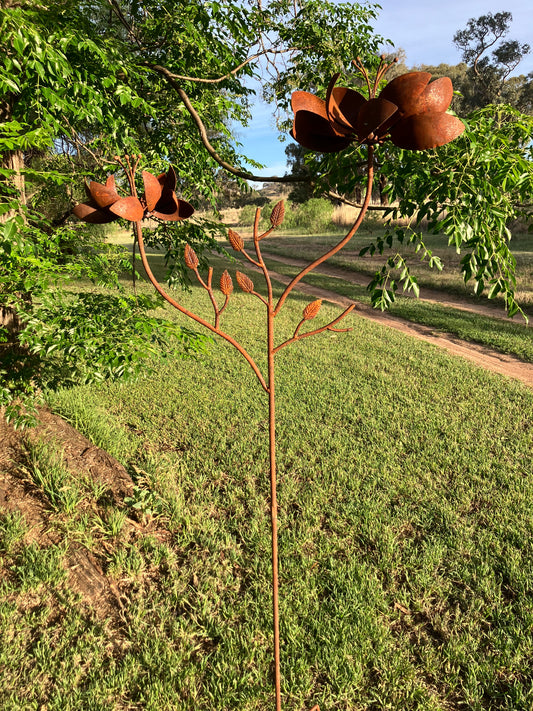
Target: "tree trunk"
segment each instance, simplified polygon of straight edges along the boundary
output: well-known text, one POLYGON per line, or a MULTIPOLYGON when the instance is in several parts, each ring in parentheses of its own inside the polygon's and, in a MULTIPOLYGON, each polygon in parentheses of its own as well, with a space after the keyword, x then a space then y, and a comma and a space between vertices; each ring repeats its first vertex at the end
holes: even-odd
MULTIPOLYGON (((0 215, 0 224, 5 223, 21 212, 20 208, 26 205, 25 179, 23 171, 24 165, 24 153, 20 150, 14 150, 3 153, 0 157, 0 165, 2 169, 13 171, 12 175, 8 178, 0 178, 0 201, 16 199, 18 203, 18 209, 10 210, 0 215)), ((0 343, 0 355, 11 352, 17 352, 19 348, 19 334, 23 327, 16 308, 0 303, 0 328, 7 337, 7 341, 0 343)), ((13 97, 9 95, 0 103, 0 123, 11 122, 13 116, 13 97)), ((31 294, 27 294, 23 298, 31 302, 31 294)))
MULTIPOLYGON (((12 177, 6 179, 1 177, 0 182, 0 196, 4 191, 2 188, 2 183, 8 188, 5 195, 8 200, 11 196, 10 193, 14 189, 20 206, 26 206, 25 180, 23 172, 24 164, 24 155, 22 150, 14 150, 12 151, 7 151, 0 156, 0 165, 2 169, 13 171, 12 177)), ((6 123, 11 121, 13 116, 13 99, 8 95, 0 104, 0 123, 6 123)), ((13 217, 18 211, 12 210, 0 215, 0 223, 4 223, 13 217)))
POLYGON ((379 184, 380 202, 381 206, 385 207, 389 205, 389 201, 388 196, 384 191, 388 181, 386 176, 382 172, 379 179, 379 184))
POLYGON ((20 320, 15 309, 9 306, 4 305, 0 305, 0 328, 7 331, 7 339, 6 347, 12 346, 17 341, 17 336, 21 329, 21 325, 20 320))
POLYGON ((11 370, 13 360, 20 352, 19 332, 21 331, 22 325, 15 309, 9 306, 0 305, 0 334, 3 336, 0 339, 0 364, 8 364, 8 370, 11 370))

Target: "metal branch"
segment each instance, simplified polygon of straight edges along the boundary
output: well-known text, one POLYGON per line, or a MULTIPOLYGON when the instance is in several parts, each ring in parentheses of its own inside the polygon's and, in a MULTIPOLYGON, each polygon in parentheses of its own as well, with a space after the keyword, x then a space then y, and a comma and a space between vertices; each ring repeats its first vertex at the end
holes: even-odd
POLYGON ((135 222, 135 229, 141 257, 142 263, 148 278, 158 293, 170 304, 182 313, 224 339, 234 346, 247 361, 256 375, 261 385, 265 392, 269 393, 269 388, 263 376, 254 360, 240 344, 228 334, 227 334, 204 319, 183 307, 168 294, 161 286, 155 277, 150 267, 145 250, 141 227, 139 222, 135 222))
POLYGON ((274 230, 276 228, 273 226, 260 235, 257 239, 258 242, 270 235, 274 230))
POLYGON ((285 289, 278 301, 273 315, 277 315, 287 297, 295 286, 304 276, 336 253, 348 243, 360 226, 368 208, 371 199, 374 171, 373 161, 374 153, 374 149, 372 145, 368 145, 367 168, 367 186, 365 199, 361 208, 358 216, 352 227, 345 237, 336 245, 323 255, 315 260, 300 271, 291 281, 285 289))
POLYGON ((248 292, 250 293, 258 298, 268 307, 269 305, 267 301, 262 295, 255 291, 251 291, 253 292, 248 292))
POLYGON ((358 55, 356 58, 352 60, 352 63, 364 77, 368 89, 369 99, 373 98, 373 94, 369 76, 368 72, 362 63, 361 59, 358 55))
POLYGON ((302 319, 296 328, 292 337, 274 348, 274 353, 287 346, 293 343, 309 336, 315 335, 327 330, 338 332, 347 332, 351 330, 350 328, 340 329, 333 328, 333 326, 344 318, 355 308, 355 304, 352 304, 337 318, 325 326, 299 335, 299 331, 306 319, 302 319))
POLYGON ((197 266, 194 271, 198 280, 203 287, 208 293, 210 299, 213 306, 215 317, 215 328, 218 328, 220 312, 212 289, 212 285, 213 267, 209 267, 208 272, 207 284, 205 284, 200 275, 197 266))
POLYGON ((229 294, 226 294, 224 303, 223 305, 218 312, 217 317, 216 315, 215 327, 218 328, 219 324, 220 318, 222 314, 226 308, 228 304, 230 296, 229 294))
POLYGON ((241 252, 248 261, 253 264, 259 268, 261 268, 261 264, 250 256, 243 248, 241 252))
POLYGON ((254 221, 253 232, 254 245, 258 261, 258 265, 262 271, 266 282, 268 303, 265 302, 268 308, 269 314, 269 319, 275 315, 273 309, 273 291, 270 276, 262 255, 259 243, 260 239, 265 236, 266 233, 260 236, 259 234, 259 225, 261 213, 261 209, 257 207, 254 221))

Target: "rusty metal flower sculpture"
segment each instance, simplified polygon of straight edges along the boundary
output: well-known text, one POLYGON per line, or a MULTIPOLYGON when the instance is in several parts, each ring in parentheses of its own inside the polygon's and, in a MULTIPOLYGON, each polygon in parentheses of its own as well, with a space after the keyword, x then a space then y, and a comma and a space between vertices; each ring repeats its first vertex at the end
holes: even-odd
MULTIPOLYGON (((310 329, 310 322, 319 316, 322 300, 316 300, 305 306, 291 338, 275 343, 275 320, 289 295, 303 277, 346 245, 361 225, 371 200, 376 146, 389 139, 398 147, 416 150, 428 149, 448 143, 465 130, 462 121, 446 113, 452 97, 452 84, 446 77, 430 83, 430 73, 414 72, 395 78, 376 96, 379 84, 389 67, 382 58, 374 83, 360 62, 356 63, 366 80, 369 96, 368 100, 352 89, 336 87, 337 75, 330 82, 325 100, 303 91, 294 92, 292 102, 295 114, 292 136, 308 149, 324 152, 339 152, 354 142, 367 145, 365 196, 358 216, 348 233, 333 247, 302 269, 290 282, 276 301, 269 271, 262 255, 260 242, 283 223, 284 209, 282 201, 276 205, 270 217, 271 227, 260 234, 260 208, 256 213, 252 234, 254 255, 250 254, 242 237, 231 229, 228 236, 231 245, 265 280, 266 296, 257 291, 251 278, 239 271, 235 274, 237 284, 243 292, 260 300, 265 307, 267 368, 265 373, 244 347, 221 328, 221 320, 233 292, 233 281, 227 270, 220 276, 219 287, 223 300, 213 287, 213 267, 209 268, 206 279, 201 276, 199 258, 188 244, 184 256, 186 266, 193 271, 201 287, 206 291, 213 308, 213 320, 209 321, 180 305, 157 281, 149 265, 143 239, 141 220, 148 216, 164 220, 181 220, 193 214, 193 207, 175 196, 176 177, 172 168, 158 177, 143 170, 144 196, 137 198, 135 179, 139 159, 117 160, 127 174, 130 190, 130 197, 119 197, 113 175, 102 185, 92 181, 87 189, 89 200, 75 207, 74 213, 85 222, 106 223, 121 217, 134 223, 134 232, 145 271, 153 286, 169 304, 232 345, 250 365, 268 399, 269 423, 270 501, 274 678, 275 710, 282 711, 279 610, 277 471, 276 466, 275 357, 279 351, 305 338, 327 331, 343 331, 336 325, 355 309, 355 303, 329 323, 310 329)), ((317 704, 310 711, 320 711, 317 704)))
POLYGON ((443 145, 455 139, 464 129, 463 123, 453 115, 446 113, 453 96, 452 82, 447 76, 430 82, 431 74, 424 72, 412 72, 396 77, 376 96, 378 85, 392 64, 386 64, 383 58, 372 86, 366 69, 356 62, 367 83, 369 98, 352 89, 335 86, 340 74, 334 75, 329 84, 325 100, 304 91, 295 91, 292 96, 292 106, 294 113, 292 137, 307 149, 322 152, 339 152, 354 142, 374 145, 389 140, 400 148, 415 150, 426 150, 443 145))
MULTIPOLYGON (((133 222, 140 221, 146 217, 151 217, 167 221, 177 221, 185 219, 191 216, 194 210, 189 203, 178 198, 175 193, 176 183, 176 174, 171 166, 168 171, 157 176, 143 170, 142 175, 145 191, 144 196, 139 199, 135 193, 127 197, 120 197, 117 191, 114 175, 110 175, 107 179, 105 185, 92 181, 85 186, 89 201, 75 205, 73 212, 76 216, 86 222, 96 224, 102 224, 111 222, 120 218, 133 222)), ((137 164, 133 168, 135 172, 137 164)))

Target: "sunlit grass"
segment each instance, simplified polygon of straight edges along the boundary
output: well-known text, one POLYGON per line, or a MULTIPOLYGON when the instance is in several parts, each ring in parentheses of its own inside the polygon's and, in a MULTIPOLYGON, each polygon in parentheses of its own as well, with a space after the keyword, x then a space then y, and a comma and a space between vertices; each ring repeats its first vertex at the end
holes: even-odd
MULTIPOLYGON (((277 362, 283 697, 287 711, 300 711, 318 703, 325 711, 487 709, 529 709, 533 701, 533 525, 532 432, 533 392, 384 327, 349 316, 350 333, 324 333, 280 352, 277 362)), ((62 533, 61 543, 26 544, 23 522, 11 517, 0 531, 0 557, 5 575, 0 606, 0 666, 4 671, 0 699, 2 709, 122 709, 263 711, 273 708, 268 499, 267 403, 263 392, 240 354, 217 340, 210 355, 194 361, 165 363, 156 374, 137 383, 78 388, 51 396, 52 407, 126 463, 151 512, 143 519, 130 502, 99 515, 55 512, 51 530, 62 533), (66 546, 82 539, 122 594, 119 622, 105 622, 90 612, 71 591, 60 569, 66 546)), ((264 367, 264 306, 252 296, 235 293, 221 325, 236 335, 264 367)), ((309 298, 295 294, 277 319, 278 342, 292 333, 309 298)), ((211 311, 205 292, 196 287, 178 297, 207 317, 211 311)), ((340 312, 325 303, 313 327, 325 323, 340 312)))
MULTIPOLYGON (((453 334, 464 340, 479 343, 502 352, 511 354, 529 362, 533 362, 533 329, 528 326, 522 318, 509 319, 493 318, 464 310, 397 295, 396 300, 389 310, 391 314, 401 317, 413 322, 430 326, 443 332, 453 334)), ((348 271, 345 279, 314 273, 305 276, 304 282, 336 293, 368 305, 372 302, 369 293, 365 287, 350 283, 348 271)), ((293 277, 299 270, 293 266, 286 266, 279 262, 266 260, 273 270, 293 277)))

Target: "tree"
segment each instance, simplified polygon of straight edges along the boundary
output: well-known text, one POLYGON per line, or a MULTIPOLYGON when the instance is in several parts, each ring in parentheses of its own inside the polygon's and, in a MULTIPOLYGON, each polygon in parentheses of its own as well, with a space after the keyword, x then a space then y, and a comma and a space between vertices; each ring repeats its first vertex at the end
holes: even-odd
POLYGON ((303 203, 313 197, 314 193, 314 188, 312 182, 312 174, 305 161, 305 157, 308 152, 303 146, 295 143, 291 143, 286 146, 285 151, 290 175, 305 178, 300 182, 296 183, 289 194, 289 199, 295 203, 303 203))
POLYGON ((454 43, 462 53, 462 60, 470 68, 459 85, 464 96, 462 108, 468 111, 491 104, 505 103, 513 106, 525 113, 531 113, 531 96, 533 79, 533 75, 516 77, 511 76, 522 60, 530 51, 530 46, 514 40, 504 40, 509 31, 513 15, 509 12, 490 13, 469 20, 465 29, 457 32, 453 39, 454 43))
MULTIPOLYGON (((440 267, 439 261, 424 244, 421 229, 422 220, 427 220, 427 229, 433 233, 446 235, 450 246, 465 253, 460 264, 465 283, 472 282, 477 296, 486 293, 489 298, 503 296, 509 317, 522 312, 515 298, 515 260, 511 248, 512 235, 507 225, 518 218, 530 220, 529 202, 533 177, 533 168, 530 137, 533 130, 533 118, 505 105, 485 107, 468 116, 465 132, 451 144, 428 154, 402 151, 389 157, 382 169, 390 176, 390 195, 395 204, 387 213, 393 219, 385 235, 364 250, 383 252, 388 248, 408 243, 415 245, 419 258, 428 260, 431 266, 440 267), (412 218, 408 227, 396 226, 394 220, 400 216, 412 218)), ((397 252, 390 257, 371 285, 375 304, 384 308, 394 297, 394 293, 401 282, 410 283, 409 263, 397 252)))

